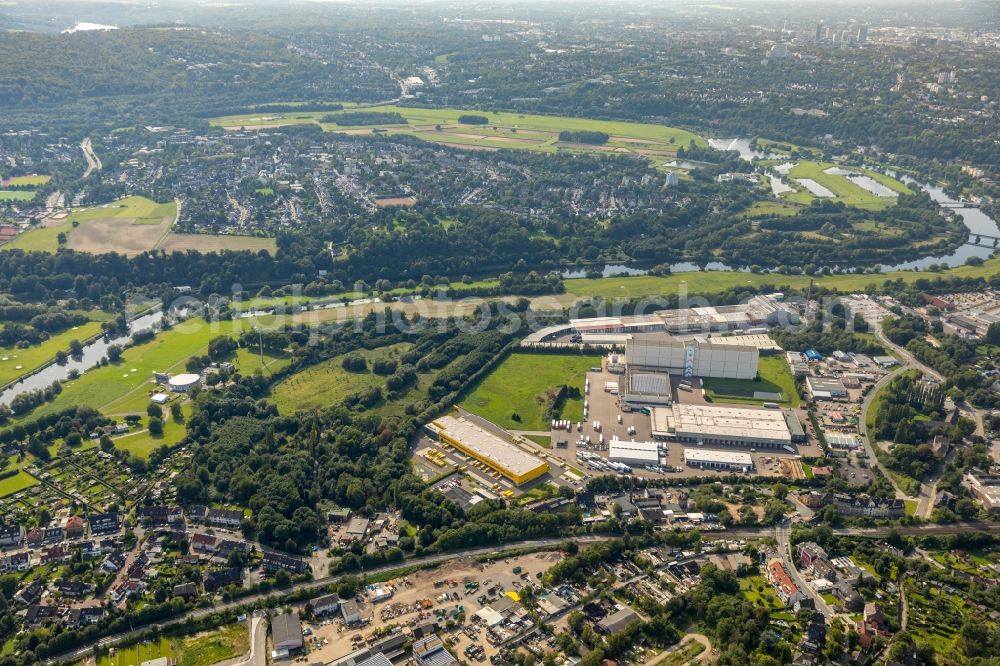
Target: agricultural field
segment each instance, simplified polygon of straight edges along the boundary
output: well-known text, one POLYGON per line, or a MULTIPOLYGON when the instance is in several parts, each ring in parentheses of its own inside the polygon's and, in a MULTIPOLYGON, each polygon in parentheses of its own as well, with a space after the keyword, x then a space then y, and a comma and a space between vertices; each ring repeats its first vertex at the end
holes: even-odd
POLYGON ((582 420, 583 399, 582 389, 586 372, 592 367, 600 365, 600 356, 513 353, 473 389, 469 395, 460 403, 461 407, 505 428, 515 430, 548 431, 550 425, 545 419, 545 412, 552 396, 563 384, 580 389, 580 395, 567 398, 562 410, 562 417, 574 421, 582 420), (520 420, 513 420, 513 414, 519 415, 520 420))
POLYGON ((760 381, 750 380, 707 378, 703 379, 707 394, 717 403, 736 403, 759 404, 773 401, 753 398, 753 392, 767 392, 780 393, 783 398, 776 403, 793 408, 800 406, 801 400, 794 380, 782 356, 761 356, 759 364, 758 373, 760 381))
POLYGON ((363 356, 367 362, 367 369, 363 372, 353 372, 342 368, 343 356, 335 357, 305 369, 281 381, 273 387, 272 398, 281 413, 289 414, 300 409, 311 409, 335 405, 349 395, 368 388, 384 385, 386 377, 372 372, 372 362, 379 359, 397 359, 410 348, 409 344, 403 343, 371 350, 362 350, 353 354, 363 356))
MULTIPOLYGON (((672 161, 678 148, 693 141, 698 145, 707 145, 703 138, 685 130, 661 125, 503 112, 492 112, 450 108, 428 109, 381 105, 363 108, 367 113, 397 113, 406 120, 406 124, 394 123, 378 126, 344 126, 320 121, 330 112, 304 112, 268 113, 265 109, 258 113, 223 117, 212 120, 212 124, 229 129, 278 127, 286 125, 317 123, 326 130, 348 134, 365 134, 377 133, 413 135, 428 141, 466 148, 494 150, 501 149, 515 149, 549 152, 568 149, 592 152, 606 152, 643 156, 660 166, 672 161), (611 138, 602 145, 567 143, 559 140, 560 131, 589 131, 606 133, 611 138), (479 125, 461 124, 458 117, 464 113, 488 117, 488 123, 479 125)), ((344 114, 356 111, 361 107, 345 104, 344 114)))
POLYGON ((230 235, 192 234, 185 234, 169 233, 157 247, 167 252, 178 251, 182 252, 191 250, 208 253, 212 252, 249 250, 255 252, 264 250, 274 255, 277 249, 276 240, 272 238, 230 235))
MULTIPOLYGON (((806 205, 818 197, 852 206, 874 210, 882 209, 893 204, 898 194, 911 192, 902 182, 880 173, 858 167, 839 167, 831 162, 799 161, 788 172, 784 182, 797 190, 780 195, 789 201, 806 205), (860 182, 868 183, 868 187, 862 186, 860 182)), ((772 165, 776 162, 763 162, 772 165)))
POLYGON ((68 352, 70 343, 74 339, 82 342, 102 331, 101 323, 96 321, 90 321, 62 332, 37 345, 22 349, 11 347, 0 347, 0 387, 46 364, 54 358, 57 352, 61 350, 68 352))
POLYGON ((176 202, 159 204, 143 197, 130 196, 106 205, 74 211, 61 218, 49 218, 37 227, 19 235, 12 241, 4 245, 3 249, 20 249, 35 251, 55 252, 59 247, 60 234, 65 235, 67 247, 81 252, 100 253, 117 252, 131 256, 153 249, 160 244, 175 221, 177 211, 176 202))

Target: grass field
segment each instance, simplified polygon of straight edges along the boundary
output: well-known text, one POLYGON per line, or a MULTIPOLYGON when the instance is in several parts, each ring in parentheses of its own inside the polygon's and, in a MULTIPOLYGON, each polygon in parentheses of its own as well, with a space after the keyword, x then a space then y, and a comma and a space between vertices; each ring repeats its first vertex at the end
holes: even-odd
POLYGON ((70 329, 54 336, 40 344, 23 349, 11 347, 0 347, 0 387, 30 372, 52 360, 58 350, 69 351, 70 342, 75 339, 81 342, 101 332, 101 323, 94 321, 84 323, 75 329, 70 329))
POLYGON ((797 205, 775 201, 760 201, 755 203, 749 208, 743 212, 743 216, 747 218, 782 216, 789 216, 797 214, 802 208, 797 205))
MULTIPOLYGON (((164 406, 164 431, 162 435, 154 436, 146 429, 118 437, 113 439, 116 448, 125 450, 132 454, 147 460, 154 449, 166 445, 174 445, 181 441, 186 434, 186 421, 191 417, 193 410, 190 403, 185 403, 182 410, 184 417, 182 422, 174 422, 171 416, 169 406, 164 406)), ((143 419, 148 421, 143 409, 143 419)))
MULTIPOLYGON (((173 329, 159 333, 153 341, 124 350, 121 362, 86 371, 77 379, 63 384, 63 390, 56 399, 43 405, 20 419, 32 419, 44 414, 52 413, 73 405, 88 405, 110 414, 145 412, 152 386, 153 371, 182 372, 187 359, 193 355, 205 353, 209 340, 218 335, 238 337, 242 330, 251 326, 250 320, 237 320, 208 324, 199 318, 176 325, 173 329)), ((257 321, 266 321, 264 317, 257 321)))
POLYGON ((256 252, 260 250, 265 250, 274 255, 277 249, 275 238, 266 238, 246 236, 198 234, 181 234, 169 233, 157 247, 167 252, 195 250, 201 252, 220 252, 224 250, 238 251, 245 250, 256 252))
MULTIPOLYGON (((677 273, 663 277, 647 275, 628 277, 565 279, 566 292, 579 297, 599 297, 607 299, 624 298, 638 298, 676 294, 682 287, 690 294, 710 294, 741 287, 755 288, 763 285, 792 288, 804 288, 809 286, 810 277, 802 275, 758 274, 728 271, 701 271, 677 273)), ((893 271, 875 274, 854 274, 814 276, 815 285, 844 292, 861 291, 872 285, 880 285, 886 281, 899 279, 906 283, 911 283, 921 279, 933 280, 939 277, 988 278, 1000 273, 1000 256, 985 260, 980 266, 961 266, 938 272, 922 271, 893 271)))
POLYGON ((794 379, 782 356, 764 356, 760 358, 758 373, 761 381, 732 379, 704 378, 703 381, 707 392, 716 403, 759 404, 772 401, 755 399, 751 396, 757 391, 781 393, 783 399, 777 402, 783 406, 797 407, 802 403, 794 379))
POLYGON ((17 474, 0 480, 0 497, 4 497, 35 485, 39 482, 25 472, 19 470, 17 474))
MULTIPOLYGON (((518 149, 542 152, 554 152, 565 149, 593 152, 608 152, 644 156, 661 166, 675 156, 677 148, 694 140, 697 145, 707 145, 703 138, 685 130, 653 124, 595 120, 580 118, 448 108, 429 109, 382 105, 364 108, 367 112, 398 113, 406 119, 406 124, 354 127, 319 122, 328 112, 302 112, 268 113, 265 108, 261 112, 212 119, 211 124, 232 129, 270 127, 297 124, 320 124, 325 130, 354 134, 371 134, 373 129, 383 130, 387 134, 409 134, 429 141, 462 147, 496 149, 518 149), (557 135, 564 130, 606 132, 611 138, 606 144, 599 146, 561 143, 557 135), (486 116, 490 123, 483 125, 463 125, 458 122, 459 116, 468 113, 486 116)), ((345 112, 356 110, 356 105, 345 104, 345 112)))
POLYGON ((32 251, 55 252, 59 247, 59 235, 65 233, 68 247, 82 252, 105 253, 114 251, 130 255, 153 249, 166 235, 176 216, 176 204, 172 202, 160 204, 143 197, 130 196, 106 205, 73 211, 63 219, 45 224, 18 235, 14 240, 2 246, 3 250, 16 248, 32 251))
POLYGON ((47 175, 43 175, 31 174, 33 175, 17 176, 9 178, 0 183, 1 187, 38 187, 46 184, 51 180, 51 176, 47 175))
POLYGON ((0 190, 0 201, 10 201, 25 202, 33 200, 37 196, 37 192, 33 190, 0 190))
POLYGON ((131 646, 114 649, 114 653, 101 657, 97 662, 97 666, 138 666, 144 662, 162 657, 176 658, 176 654, 170 642, 166 637, 161 637, 158 642, 139 643, 131 646))
POLYGON ((412 346, 404 343, 373 350, 362 350, 356 354, 363 356, 368 362, 368 369, 364 372, 349 372, 342 367, 343 356, 338 356, 303 370, 281 381, 273 388, 272 399, 282 413, 288 414, 300 409, 310 409, 336 405, 349 395, 370 387, 384 385, 386 377, 372 373, 371 363, 376 359, 397 358, 412 346))
MULTIPOLYGON (((599 356, 535 354, 514 353, 492 372, 461 402, 460 406, 505 428, 516 430, 549 430, 550 425, 544 418, 547 402, 547 394, 556 391, 561 384, 582 388, 587 369, 601 364, 599 356), (522 417, 519 422, 510 417, 515 413, 522 417)), ((566 399, 561 417, 575 421, 582 420, 583 397, 566 399)))
POLYGON ((740 588, 748 601, 757 606, 772 609, 782 609, 784 606, 772 588, 765 580, 764 576, 759 575, 740 579, 740 588))
MULTIPOLYGON (((895 203, 895 197, 879 197, 841 175, 825 173, 825 169, 837 166, 832 163, 803 160, 798 162, 789 172, 786 181, 790 186, 798 188, 798 191, 785 193, 781 196, 793 202, 807 204, 815 198, 807 189, 795 182, 795 179, 810 179, 827 188, 837 196, 828 199, 849 205, 874 210, 885 208, 895 203)), ((910 191, 904 184, 886 175, 873 171, 852 166, 845 169, 868 176, 897 193, 909 193, 910 191)))
POLYGON ((241 656, 249 652, 250 644, 248 628, 243 624, 235 624, 192 636, 173 639, 162 636, 158 642, 142 643, 116 649, 113 655, 104 656, 97 661, 97 666, 138 666, 143 662, 161 657, 175 658, 178 666, 211 666, 222 661, 241 656))

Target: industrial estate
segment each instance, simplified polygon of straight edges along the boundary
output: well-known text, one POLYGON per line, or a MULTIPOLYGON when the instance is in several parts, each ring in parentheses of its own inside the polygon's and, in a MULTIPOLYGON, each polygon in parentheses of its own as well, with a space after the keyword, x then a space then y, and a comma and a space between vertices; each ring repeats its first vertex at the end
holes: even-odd
POLYGON ((838 2, 524 2, 240 0, 233 2, 31 0, 0 5, 0 666, 997 666, 1000 647, 1000 17, 998 0, 838 2))

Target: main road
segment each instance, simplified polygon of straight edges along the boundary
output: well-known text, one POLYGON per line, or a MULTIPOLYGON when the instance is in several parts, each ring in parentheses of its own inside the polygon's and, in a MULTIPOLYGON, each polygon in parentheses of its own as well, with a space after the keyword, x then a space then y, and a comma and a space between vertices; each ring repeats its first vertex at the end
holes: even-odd
MULTIPOLYGON (((113 635, 82 645, 59 655, 46 659, 44 663, 50 665, 79 661, 90 654, 96 648, 106 648, 127 642, 144 632, 164 625, 180 623, 190 619, 198 619, 217 613, 251 606, 266 599, 272 593, 251 595, 229 602, 192 610, 170 618, 162 622, 113 635)), ((941 535, 983 531, 993 533, 1000 533, 1000 524, 973 522, 964 522, 944 525, 927 524, 916 526, 859 528, 843 528, 832 531, 837 535, 871 538, 886 536, 893 530, 902 535, 916 536, 937 534, 941 535)), ((417 566, 426 567, 465 557, 476 557, 484 555, 503 554, 494 545, 408 559, 404 562, 373 568, 362 573, 369 575, 389 572, 406 567, 417 566)), ((505 544, 505 549, 546 548, 555 548, 568 541, 573 541, 580 545, 587 545, 608 540, 610 536, 588 536, 529 540, 505 544)), ((702 532, 702 538, 708 541, 739 538, 754 538, 774 535, 772 527, 760 527, 734 530, 702 532)), ((340 580, 342 576, 328 576, 297 584, 282 590, 273 590, 278 595, 285 595, 300 590, 317 590, 340 580)))

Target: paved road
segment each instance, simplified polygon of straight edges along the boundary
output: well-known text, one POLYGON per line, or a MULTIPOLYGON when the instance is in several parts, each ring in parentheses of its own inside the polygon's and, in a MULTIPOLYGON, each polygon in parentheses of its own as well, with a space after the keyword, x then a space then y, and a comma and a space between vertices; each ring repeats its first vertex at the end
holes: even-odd
POLYGON ((687 664, 697 663, 702 661, 711 662, 715 661, 715 657, 712 652, 712 645, 709 639, 705 635, 697 633, 689 633, 684 635, 678 643, 645 662, 645 666, 655 666, 668 658, 688 643, 693 641, 701 644, 706 649, 687 662, 687 664))
POLYGON ((774 527, 780 558, 786 570, 799 590, 813 598, 817 609, 822 611, 828 620, 832 619, 835 614, 833 610, 822 596, 810 585, 805 582, 797 568, 794 557, 791 552, 790 535, 790 523, 786 523, 774 527))
MULTIPOLYGON (((236 600, 186 612, 164 621, 160 625, 172 624, 192 619, 202 618, 219 612, 251 606, 274 594, 287 594, 295 590, 315 590, 340 580, 341 576, 327 576, 322 578, 294 585, 282 590, 276 590, 272 593, 252 595, 236 600)), ((455 559, 493 554, 499 551, 495 546, 484 547, 409 559, 405 562, 365 570, 364 575, 372 575, 397 569, 403 566, 426 566, 443 563, 455 559)), ((49 665, 77 661, 90 654, 94 647, 105 648, 127 642, 151 626, 145 626, 103 638, 50 658, 44 662, 49 665)), ((515 549, 556 547, 567 540, 566 538, 532 540, 505 544, 505 548, 515 549)), ((607 537, 582 537, 574 540, 581 545, 585 545, 607 540, 607 537)))
POLYGON ((86 138, 82 142, 80 146, 83 152, 88 165, 87 169, 83 175, 84 178, 88 177, 92 172, 102 170, 103 165, 102 165, 101 161, 94 151, 92 146, 92 142, 90 138, 86 138))
POLYGON ((905 499, 909 498, 896 484, 888 470, 879 459, 875 450, 876 445, 874 433, 868 431, 867 424, 868 413, 878 393, 893 380, 905 371, 910 369, 909 365, 903 364, 881 378, 866 395, 863 401, 859 418, 859 423, 863 434, 862 440, 869 464, 874 465, 893 486, 897 499, 905 499))
POLYGON ((250 625, 251 647, 251 652, 246 658, 239 661, 227 660, 214 666, 266 666, 266 642, 268 625, 265 614, 259 612, 254 614, 249 620, 250 625))

